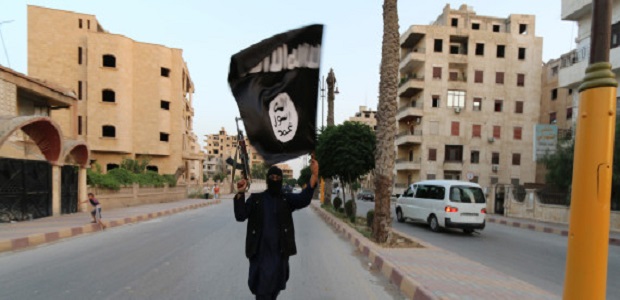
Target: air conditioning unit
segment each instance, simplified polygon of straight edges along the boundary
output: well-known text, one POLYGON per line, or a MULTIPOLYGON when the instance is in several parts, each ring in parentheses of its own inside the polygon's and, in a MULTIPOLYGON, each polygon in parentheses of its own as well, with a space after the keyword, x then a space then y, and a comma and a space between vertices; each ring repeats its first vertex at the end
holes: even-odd
POLYGON ((461 109, 460 107, 455 107, 454 109, 455 113, 460 113, 461 109))
POLYGON ((499 168, 499 165, 492 165, 492 171, 494 172, 498 172, 499 168))
POLYGON ((494 137, 489 137, 488 140, 489 143, 493 143, 495 141, 494 137))

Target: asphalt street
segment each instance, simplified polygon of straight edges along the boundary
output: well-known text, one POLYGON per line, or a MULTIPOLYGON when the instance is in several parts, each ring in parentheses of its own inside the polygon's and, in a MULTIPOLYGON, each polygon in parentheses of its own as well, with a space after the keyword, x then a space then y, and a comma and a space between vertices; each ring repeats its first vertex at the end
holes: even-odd
MULTIPOLYGON (((140 223, 113 228, 105 231, 69 239, 28 250, 0 255, 0 299, 254 299, 247 286, 248 262, 244 254, 245 224, 234 221, 232 201, 224 199, 221 204, 140 223)), ((403 299, 402 294, 379 273, 369 270, 367 263, 348 242, 341 238, 309 208, 294 213, 297 236, 298 255, 291 257, 291 277, 286 289, 278 299, 403 299)))

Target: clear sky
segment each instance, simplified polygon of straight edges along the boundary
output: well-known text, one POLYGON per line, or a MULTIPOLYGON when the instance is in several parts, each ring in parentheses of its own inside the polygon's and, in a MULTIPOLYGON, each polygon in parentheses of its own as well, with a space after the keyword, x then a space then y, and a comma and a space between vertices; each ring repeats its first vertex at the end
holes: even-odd
MULTIPOLYGON (((378 100, 379 72, 382 32, 382 0, 318 0, 310 1, 288 0, 179 0, 175 1, 153 0, 88 0, 30 0, 0 0, 0 22, 14 20, 0 26, 11 68, 23 73, 27 73, 27 5, 35 5, 95 15, 104 28, 110 32, 124 35, 137 41, 160 44, 170 47, 181 48, 195 86, 194 103, 195 113, 194 130, 203 145, 204 135, 215 133, 223 126, 231 134, 235 129, 234 117, 238 115, 238 110, 226 80, 231 55, 252 44, 278 33, 310 24, 319 23, 325 25, 322 49, 321 74, 326 75, 330 68, 334 68, 340 93, 335 98, 335 122, 340 123, 352 116, 363 105, 376 109, 378 100)), ((506 18, 511 14, 531 14, 536 16, 536 35, 543 38, 543 58, 545 62, 573 49, 577 30, 576 23, 561 20, 561 0, 536 0, 502 1, 492 0, 446 1, 429 0, 425 1, 400 0, 398 4, 399 21, 401 33, 413 25, 427 25, 435 20, 447 3, 455 10, 462 4, 470 5, 478 15, 506 18)), ((301 165, 300 160, 291 162, 297 176, 301 165)), ((0 64, 7 66, 7 59, 3 50, 0 54, 0 64)), ((319 103, 318 124, 321 123, 321 103, 319 103)))

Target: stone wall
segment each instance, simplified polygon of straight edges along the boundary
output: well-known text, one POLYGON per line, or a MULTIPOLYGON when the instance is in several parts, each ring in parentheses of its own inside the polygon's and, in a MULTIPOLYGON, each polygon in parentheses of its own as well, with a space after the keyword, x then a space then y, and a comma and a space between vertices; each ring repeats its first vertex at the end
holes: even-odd
POLYGON ((0 115, 17 116, 17 110, 16 105, 17 101, 16 88, 15 84, 2 80, 0 80, 0 115))
MULTIPOLYGON (((165 187, 158 188, 150 187, 141 187, 137 184, 135 184, 131 187, 124 187, 117 191, 98 188, 88 187, 88 193, 94 193, 104 209, 119 208, 126 207, 149 204, 161 203, 178 201, 187 198, 188 192, 187 186, 165 187)), ((89 205, 85 204, 81 206, 82 210, 86 210, 89 205)))
MULTIPOLYGON (((570 211, 569 207, 562 205, 553 205, 541 203, 536 193, 536 189, 526 189, 526 193, 525 200, 522 202, 515 200, 511 191, 506 192, 505 211, 505 215, 511 217, 535 220, 545 222, 564 224, 568 224, 570 217, 570 211)), ((610 230, 620 232, 620 212, 612 210, 610 218, 610 230)))

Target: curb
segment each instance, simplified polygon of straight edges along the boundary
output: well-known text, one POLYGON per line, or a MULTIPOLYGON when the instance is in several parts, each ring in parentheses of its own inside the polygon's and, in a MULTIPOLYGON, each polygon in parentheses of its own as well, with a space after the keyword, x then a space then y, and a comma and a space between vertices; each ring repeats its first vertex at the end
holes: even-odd
MULTIPOLYGON (((512 227, 526 229, 541 232, 554 234, 562 236, 568 236, 568 229, 560 229, 547 226, 543 225, 534 224, 530 224, 526 222, 514 221, 508 221, 490 216, 487 216, 487 220, 488 222, 507 226, 512 227)), ((620 246, 620 238, 609 237, 609 245, 620 246)))
MULTIPOLYGON (((406 274, 392 263, 390 260, 383 258, 378 250, 379 247, 358 232, 354 230, 348 225, 329 214, 315 204, 311 208, 329 225, 330 225, 343 236, 349 240, 351 244, 355 246, 362 254, 368 258, 373 268, 377 269, 409 299, 420 300, 436 300, 440 299, 418 282, 409 276, 402 274, 406 274)), ((416 241, 425 247, 433 248, 435 247, 422 242, 416 241)))
MULTIPOLYGON (((98 224, 89 224, 81 226, 60 229, 52 232, 32 234, 25 237, 6 240, 0 240, 0 253, 10 251, 15 251, 53 242, 63 239, 78 236, 84 234, 102 231, 98 224)), ((108 220, 110 221, 104 221, 108 228, 116 227, 128 224, 141 222, 160 217, 175 214, 187 210, 200 208, 221 203, 221 198, 211 202, 207 202, 176 208, 128 217, 108 220)))

